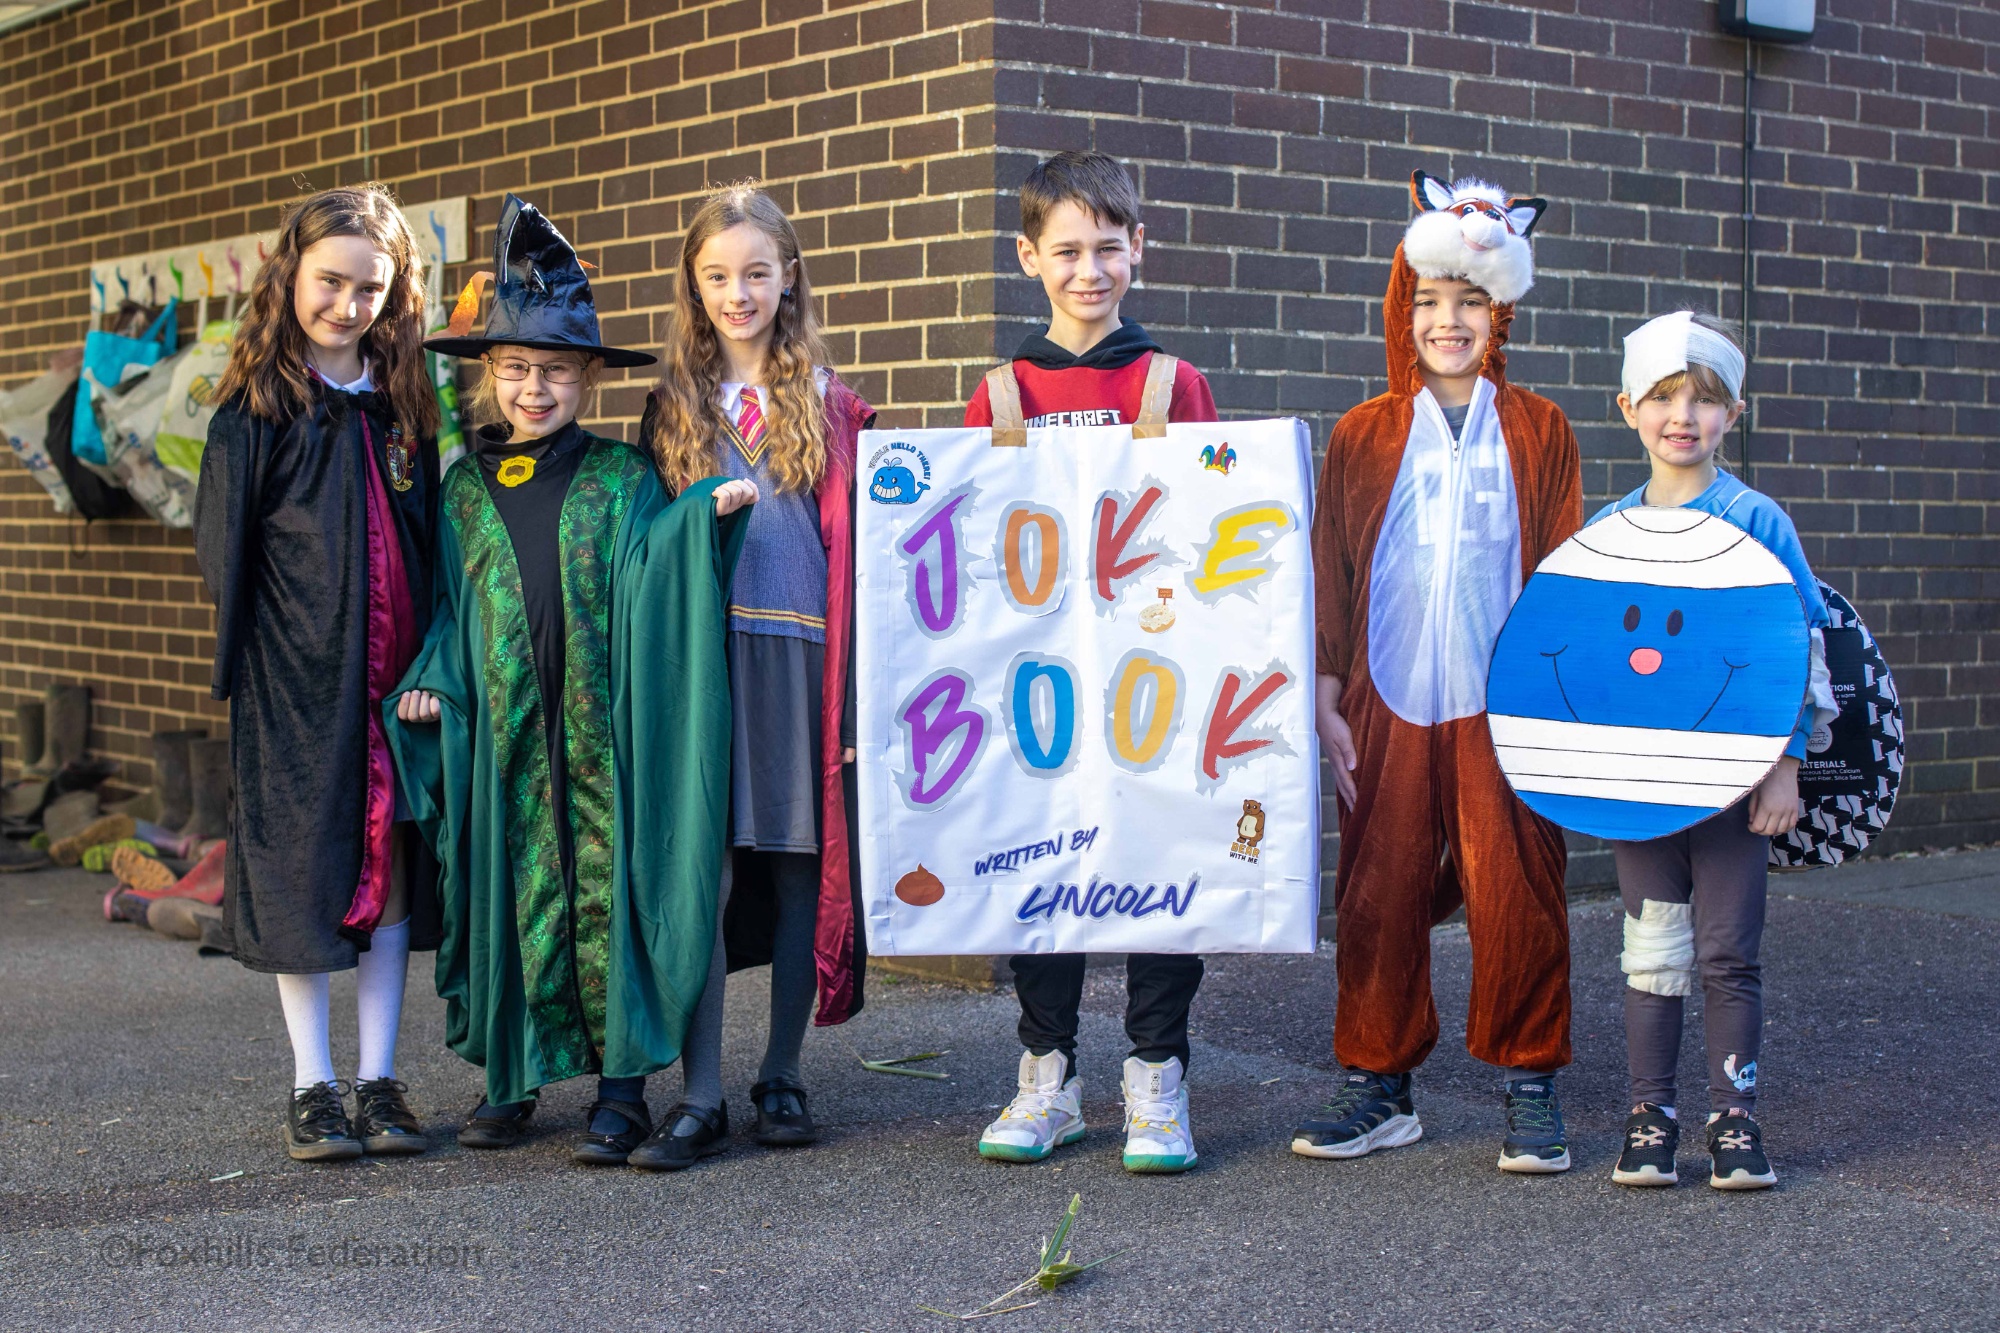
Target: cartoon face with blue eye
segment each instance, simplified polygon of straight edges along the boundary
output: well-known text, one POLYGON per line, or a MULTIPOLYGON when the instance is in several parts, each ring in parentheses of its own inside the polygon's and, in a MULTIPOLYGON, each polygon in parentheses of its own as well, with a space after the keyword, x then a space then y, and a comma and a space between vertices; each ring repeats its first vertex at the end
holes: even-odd
POLYGON ((899 461, 876 468, 870 487, 870 495, 878 502, 890 504, 913 504, 930 486, 917 478, 911 469, 899 461))
POLYGON ((1730 806, 1761 779, 1784 751, 1805 695, 1809 637, 1803 604, 1787 570, 1768 550, 1725 520, 1683 509, 1630 509, 1608 516, 1559 547, 1528 582, 1496 644, 1489 676, 1488 717, 1501 765, 1524 802, 1559 825, 1605 838, 1637 840, 1675 832, 1730 806))

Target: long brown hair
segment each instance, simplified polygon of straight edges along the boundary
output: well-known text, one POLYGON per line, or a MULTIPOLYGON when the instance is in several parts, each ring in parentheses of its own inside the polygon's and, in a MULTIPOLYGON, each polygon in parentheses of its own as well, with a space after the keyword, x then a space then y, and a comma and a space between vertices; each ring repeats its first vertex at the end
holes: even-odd
POLYGON ((293 309, 293 290, 303 253, 319 241, 336 236, 359 236, 389 257, 395 269, 379 315, 362 336, 360 347, 379 388, 389 399, 397 422, 418 437, 434 438, 439 428, 439 410, 421 346, 426 298, 421 256, 414 236, 387 186, 372 183, 319 191, 289 209, 282 219, 276 249, 258 271, 216 395, 224 401, 240 393, 250 414, 278 422, 306 411, 314 393, 308 358, 309 340, 293 309))
POLYGON ((683 240, 672 317, 662 359, 662 376, 654 392, 658 407, 651 439, 641 442, 652 453, 669 488, 675 490, 721 471, 720 449, 727 427, 717 399, 725 366, 718 335, 703 304, 694 273, 697 255, 712 236, 747 222, 774 241, 782 266, 791 270, 790 294, 781 296, 765 364, 769 401, 765 410, 772 474, 782 491, 809 491, 819 483, 827 464, 824 409, 815 384, 816 368, 830 365, 796 232, 778 204, 750 182, 728 186, 708 197, 696 213, 683 240))

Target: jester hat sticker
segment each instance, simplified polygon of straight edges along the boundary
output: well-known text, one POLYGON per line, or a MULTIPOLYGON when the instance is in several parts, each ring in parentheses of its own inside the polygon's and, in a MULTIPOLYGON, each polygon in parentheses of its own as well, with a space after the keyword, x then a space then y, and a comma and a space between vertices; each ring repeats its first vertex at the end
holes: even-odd
POLYGON ((1500 765, 1523 802, 1564 828, 1608 839, 1641 841, 1680 831, 1729 807, 1759 783, 1783 754, 1806 698, 1810 637, 1803 604, 1787 569, 1768 549, 1726 520, 1690 509, 1639 507, 1608 514, 1558 547, 1529 580, 1497 640, 1488 681, 1489 720, 1500 765))

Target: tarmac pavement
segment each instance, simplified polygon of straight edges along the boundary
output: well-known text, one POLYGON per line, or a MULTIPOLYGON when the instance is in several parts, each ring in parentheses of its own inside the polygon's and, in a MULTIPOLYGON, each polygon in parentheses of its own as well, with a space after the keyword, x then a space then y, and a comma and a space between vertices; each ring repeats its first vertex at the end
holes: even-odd
MULTIPOLYGON (((425 1156, 314 1167, 286 1159, 279 1129, 291 1065, 272 980, 98 914, 105 879, 78 871, 0 876, 0 1329, 917 1329, 947 1326, 919 1305, 971 1311, 1034 1270, 1037 1243, 1078 1193, 1077 1259, 1122 1254, 1032 1307, 982 1325, 1002 1329, 1989 1329, 2000 1319, 2000 1026, 1993 967, 2000 944, 2000 853, 1969 853, 1775 877, 1765 949, 1768 1018, 1761 1114, 1781 1185, 1761 1194, 1708 1190, 1698 1128, 1705 1098, 1696 1030, 1684 1046, 1682 1186, 1670 1191, 1626 1191, 1609 1182, 1624 1108, 1618 905, 1603 898, 1573 908, 1576 1065, 1559 1079, 1576 1167, 1563 1177, 1511 1177, 1494 1169, 1502 1126, 1498 1079, 1459 1045, 1470 957, 1462 925, 1433 933, 1443 1041, 1416 1081, 1423 1142, 1354 1162, 1307 1161, 1287 1151, 1291 1127, 1331 1089, 1332 944, 1312 956, 1214 958, 1196 1010, 1192 1116, 1202 1163, 1186 1177, 1133 1177, 1119 1167, 1120 969, 1091 973, 1082 1048, 1090 1137, 1038 1167, 985 1164, 972 1151, 978 1131, 1013 1088, 1013 1000, 874 976, 867 1011, 848 1025, 809 1034, 804 1067, 826 1135, 814 1148, 779 1152, 747 1143, 674 1177, 573 1167, 567 1153, 592 1092, 587 1079, 549 1089, 528 1142, 506 1153, 463 1152, 451 1134, 480 1093, 479 1073, 450 1054, 422 955, 413 970, 399 1070, 438 1147, 425 1156), (857 1058, 948 1049, 942 1083, 867 1073, 857 1058)), ((732 980, 726 1080, 740 1127, 761 1041, 765 983, 755 971, 732 980)), ((336 1066, 352 1071, 351 973, 334 981, 336 1066)), ((648 1089, 656 1111, 678 1095, 671 1070, 648 1089)))

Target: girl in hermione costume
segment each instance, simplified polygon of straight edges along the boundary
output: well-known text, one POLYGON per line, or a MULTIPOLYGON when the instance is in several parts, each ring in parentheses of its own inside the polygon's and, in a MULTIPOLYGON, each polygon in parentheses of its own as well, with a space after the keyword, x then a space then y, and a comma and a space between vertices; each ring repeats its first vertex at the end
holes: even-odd
POLYGON ((289 1155, 303 1161, 418 1152, 428 1146, 393 1074, 408 952, 437 946, 434 871, 399 807, 377 706, 409 664, 428 626, 436 519, 438 410, 420 350, 425 287, 414 236, 386 189, 373 185, 318 192, 285 217, 273 255, 260 269, 218 393, 223 404, 210 425, 194 516, 197 559, 218 611, 213 697, 229 700, 235 799, 226 852, 224 914, 240 962, 277 975, 296 1072, 285 1132, 289 1155), (329 1052, 329 972, 359 967, 357 1115, 351 1122, 329 1052))
POLYGON ((719 1070, 725 968, 772 965, 770 1029, 759 1079, 750 1091, 759 1143, 801 1145, 816 1138, 798 1061, 816 992, 819 1024, 841 1023, 861 1009, 865 946, 854 896, 851 673, 853 558, 851 527, 857 434, 873 421, 873 410, 830 371, 796 233, 775 200, 747 185, 715 194, 697 211, 684 238, 665 371, 648 407, 641 435, 671 490, 717 472, 755 482, 761 498, 750 520, 730 599, 728 646, 733 711, 729 870, 723 924, 684 1060, 685 1097, 631 1161, 648 1169, 676 1170, 726 1146, 728 1123, 719 1070))
POLYGON ((444 479, 437 620, 397 699, 386 705, 407 799, 442 868, 444 931, 437 972, 453 1050, 486 1070, 486 1098, 458 1136, 465 1147, 503 1148, 517 1142, 544 1083, 596 1073, 597 1093, 575 1160, 617 1165, 652 1132, 643 1079, 678 1058, 689 1017, 706 981, 726 808, 730 711, 723 646, 723 599, 743 518, 722 518, 756 497, 747 482, 694 481, 669 505, 646 458, 624 444, 584 432, 575 417, 603 367, 650 365, 651 355, 602 346, 590 286, 569 243, 535 208, 509 195, 497 227, 495 303, 484 338, 463 336, 478 308, 477 278, 433 350, 486 362, 480 401, 499 414, 444 479))

